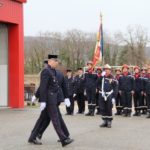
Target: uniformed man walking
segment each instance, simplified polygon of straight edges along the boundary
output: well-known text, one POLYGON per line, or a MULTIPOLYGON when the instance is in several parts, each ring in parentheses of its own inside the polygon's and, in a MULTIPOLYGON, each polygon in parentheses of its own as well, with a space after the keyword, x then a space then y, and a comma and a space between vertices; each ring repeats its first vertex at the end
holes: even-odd
MULTIPOLYGON (((41 73, 41 78, 39 90, 39 95, 41 103, 41 109, 42 111, 41 116, 45 117, 47 115, 52 121, 53 125, 60 140, 62 144, 62 146, 65 146, 73 142, 73 140, 67 137, 62 129, 61 125, 60 116, 59 118, 59 113, 57 105, 58 101, 57 102, 58 98, 59 86, 58 82, 56 78, 56 71, 55 69, 58 64, 57 57, 57 55, 49 55, 48 58, 48 67, 44 68, 42 72, 41 73)), ((42 143, 40 143, 34 138, 31 137, 33 136, 30 136, 29 141, 30 143, 37 144, 39 144, 38 145, 42 143)))
MULTIPOLYGON (((70 139, 70 134, 64 121, 62 117, 61 113, 59 109, 59 104, 60 106, 61 102, 63 102, 64 102, 64 100, 66 105, 66 101, 70 99, 68 99, 67 87, 66 89, 66 84, 64 76, 60 71, 56 70, 56 77, 58 81, 59 85, 60 89, 59 87, 58 102, 58 111, 61 124, 61 127, 64 132, 64 133, 68 139, 69 137, 70 139)), ((44 114, 46 115, 44 117, 42 113, 41 114, 35 125, 33 129, 30 137, 32 137, 32 139, 38 139, 36 140, 40 141, 42 137, 44 132, 47 128, 50 123, 51 119, 49 118, 48 114, 44 114)), ((36 97, 39 98, 39 87, 36 93, 36 97)), ((40 100, 39 101, 40 103, 40 100)))

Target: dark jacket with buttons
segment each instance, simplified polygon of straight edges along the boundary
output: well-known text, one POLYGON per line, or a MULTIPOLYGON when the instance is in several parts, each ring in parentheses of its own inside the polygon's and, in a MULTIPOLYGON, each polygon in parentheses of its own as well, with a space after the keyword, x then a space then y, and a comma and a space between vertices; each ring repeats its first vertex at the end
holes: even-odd
MULTIPOLYGON (((64 100, 64 98, 68 98, 67 84, 66 83, 65 78, 63 74, 64 73, 59 72, 61 71, 56 70, 56 78, 58 82, 59 87, 58 92, 57 103, 63 102, 64 100)), ((40 87, 39 87, 36 92, 35 95, 38 99, 39 97, 39 102, 41 102, 40 97, 40 87)))
POLYGON ((67 88, 67 84, 64 76, 63 73, 59 72, 61 71, 56 70, 56 77, 58 81, 59 87, 58 99, 58 103, 65 101, 64 100, 64 98, 68 98, 69 96, 67 88))
POLYGON ((84 83, 84 76, 83 75, 81 76, 77 75, 74 80, 74 92, 75 94, 80 93, 84 93, 85 86, 84 83))
POLYGON ((59 86, 58 81, 56 78, 56 70, 51 68, 48 64, 48 67, 43 69, 43 71, 41 73, 39 90, 40 94, 39 97, 41 102, 45 102, 52 105, 55 104, 57 104, 57 99, 59 90, 59 86))
POLYGON ((125 75, 122 75, 119 79, 119 90, 123 91, 128 92, 134 91, 134 85, 135 87, 134 83, 135 85, 134 78, 134 77, 128 73, 125 77, 125 75))
POLYGON ((134 89, 135 92, 140 92, 144 90, 143 83, 143 79, 140 75, 138 76, 134 75, 135 80, 134 89))
POLYGON ((150 77, 146 76, 148 77, 144 78, 144 91, 146 94, 150 94, 150 77))
POLYGON ((109 92, 113 90, 112 96, 113 95, 112 97, 115 98, 116 98, 116 97, 118 93, 118 81, 114 79, 113 75, 110 74, 110 75, 98 78, 97 83, 97 89, 102 92, 109 92), (103 90, 102 87, 102 83, 103 85, 103 90))
POLYGON ((71 96, 74 94, 74 80, 72 76, 71 78, 65 77, 65 80, 66 82, 68 95, 71 96))
POLYGON ((86 72, 84 75, 85 88, 87 89, 91 89, 96 88, 97 78, 98 78, 96 73, 94 73, 86 72))

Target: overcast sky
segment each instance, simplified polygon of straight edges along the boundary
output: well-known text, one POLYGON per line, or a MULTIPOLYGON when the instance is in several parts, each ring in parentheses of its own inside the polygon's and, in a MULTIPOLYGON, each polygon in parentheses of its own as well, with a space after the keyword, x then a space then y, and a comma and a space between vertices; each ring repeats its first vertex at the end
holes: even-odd
POLYGON ((88 32, 95 32, 98 30, 99 22, 99 18, 100 10, 103 14, 103 20, 104 30, 109 33, 113 33, 119 31, 125 32, 128 25, 135 25, 137 24, 142 26, 147 29, 150 36, 150 0, 28 0, 24 7, 25 35, 33 35, 33 36, 37 35, 41 30, 42 32, 49 31, 56 32, 54 31, 64 32, 71 29, 77 29, 82 30, 88 32))

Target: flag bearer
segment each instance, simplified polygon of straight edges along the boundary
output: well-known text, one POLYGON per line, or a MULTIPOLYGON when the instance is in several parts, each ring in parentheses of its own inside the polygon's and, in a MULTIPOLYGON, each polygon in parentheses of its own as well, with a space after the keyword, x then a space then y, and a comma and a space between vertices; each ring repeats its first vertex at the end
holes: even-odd
POLYGON ((88 68, 86 72, 85 71, 84 79, 86 92, 88 103, 88 114, 87 112, 86 116, 94 116, 96 103, 96 88, 97 74, 94 72, 93 63, 92 61, 88 61, 87 66, 88 68))

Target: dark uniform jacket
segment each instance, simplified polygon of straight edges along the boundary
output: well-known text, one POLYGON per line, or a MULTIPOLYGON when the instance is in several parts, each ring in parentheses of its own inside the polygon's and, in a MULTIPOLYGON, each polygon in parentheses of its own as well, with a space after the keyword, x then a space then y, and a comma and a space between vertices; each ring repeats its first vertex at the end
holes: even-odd
POLYGON ((84 93, 85 86, 84 85, 84 76, 83 75, 81 76, 77 75, 74 80, 74 92, 75 94, 80 93, 84 93))
POLYGON ((63 73, 59 72, 61 71, 56 70, 56 77, 58 81, 59 87, 58 99, 58 103, 65 101, 64 100, 64 98, 68 98, 69 96, 67 88, 67 84, 64 76, 63 73))
POLYGON ((126 75, 122 75, 119 79, 119 90, 129 92, 134 91, 134 77, 129 73, 125 76, 126 75))
POLYGON ((85 88, 87 89, 91 89, 96 88, 97 78, 98 78, 96 73, 88 72, 89 71, 85 72, 84 76, 85 88))
POLYGON ((72 76, 71 78, 65 77, 65 78, 65 79, 67 87, 68 95, 71 96, 74 94, 74 80, 72 76))
POLYGON ((139 92, 143 91, 143 87, 144 89, 143 84, 143 78, 139 75, 141 74, 135 74, 134 76, 135 80, 134 89, 135 92, 139 92))
POLYGON ((112 91, 113 89, 113 94, 112 92, 113 96, 111 97, 115 98, 116 98, 116 97, 118 93, 118 84, 117 79, 116 81, 111 73, 110 75, 102 77, 100 77, 97 81, 97 89, 102 92, 108 92, 112 91), (104 80, 103 91, 102 90, 102 84, 104 78, 104 80))
POLYGON ((148 74, 144 81, 144 91, 146 94, 150 94, 150 74, 148 74))
MULTIPOLYGON (((61 71, 56 70, 56 77, 58 81, 59 87, 57 101, 59 103, 64 101, 64 98, 68 98, 68 94, 67 87, 64 75, 60 72, 61 71)), ((40 98, 40 93, 40 88, 38 88, 35 94, 36 97, 38 98, 40 98)), ((39 103, 40 102, 42 101, 39 99, 39 103)))
POLYGON ((40 94, 39 97, 41 102, 45 102, 52 105, 57 104, 57 101, 58 93, 60 86, 59 88, 58 80, 56 78, 56 70, 51 68, 48 64, 48 67, 43 69, 43 71, 41 73, 41 77, 39 90, 40 94))

